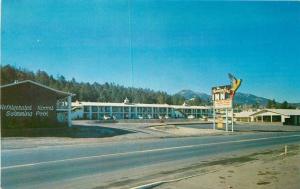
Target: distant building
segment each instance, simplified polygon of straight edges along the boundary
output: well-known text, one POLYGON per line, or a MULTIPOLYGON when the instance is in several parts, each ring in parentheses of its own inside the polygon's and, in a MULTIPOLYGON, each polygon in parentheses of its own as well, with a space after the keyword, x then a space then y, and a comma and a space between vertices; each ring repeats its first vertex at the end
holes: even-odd
POLYGON ((97 102, 76 102, 72 103, 72 118, 75 119, 101 120, 108 119, 157 119, 180 118, 204 118, 212 116, 212 108, 208 106, 189 106, 185 104, 183 105, 154 104, 130 103, 128 99, 126 98, 123 103, 97 102))
POLYGON ((284 124, 285 125, 300 125, 300 110, 296 109, 264 109, 251 114, 251 117, 252 115, 254 121, 257 122, 268 122, 273 123, 280 122, 284 124))
POLYGON ((252 122, 254 121, 252 116, 251 115, 256 112, 252 111, 244 111, 242 112, 234 113, 234 117, 236 121, 241 122, 252 122))
POLYGON ((245 122, 269 123, 280 123, 284 125, 300 125, 300 110, 296 109, 264 109, 254 112, 248 111, 237 113, 235 113, 235 117, 234 115, 236 121, 245 122))
POLYGON ((57 90, 38 83, 30 80, 24 80, 26 81, 14 82, 14 83, 1 86, 1 103, 0 107, 1 113, 1 127, 6 129, 15 128, 22 128, 45 127, 53 127, 59 125, 67 125, 71 126, 71 98, 73 94, 57 90))

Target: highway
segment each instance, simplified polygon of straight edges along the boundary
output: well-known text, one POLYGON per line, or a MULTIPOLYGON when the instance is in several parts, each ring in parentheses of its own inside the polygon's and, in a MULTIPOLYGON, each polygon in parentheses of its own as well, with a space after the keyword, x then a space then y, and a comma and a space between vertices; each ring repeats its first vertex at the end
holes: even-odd
MULTIPOLYGON (((229 154, 239 154, 272 148, 278 146, 295 143, 300 144, 300 132, 270 132, 262 133, 253 133, 213 136, 170 138, 139 140, 91 144, 74 145, 49 146, 37 148, 11 149, 2 149, 1 155, 2 161, 2 188, 96 188, 101 186, 105 188, 116 182, 120 179, 124 179, 124 174, 128 180, 133 179, 133 175, 139 175, 139 170, 141 175, 147 175, 147 168, 158 166, 162 170, 167 170, 171 165, 175 167, 179 161, 191 164, 196 162, 209 160, 214 157, 225 157, 229 154)), ((127 184, 123 183, 124 187, 127 184)))

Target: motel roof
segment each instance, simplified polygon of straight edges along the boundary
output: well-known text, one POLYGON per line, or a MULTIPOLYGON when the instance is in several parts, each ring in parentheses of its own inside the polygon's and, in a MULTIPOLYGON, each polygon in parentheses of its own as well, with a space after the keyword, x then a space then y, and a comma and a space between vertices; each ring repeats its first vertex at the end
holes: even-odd
POLYGON ((72 106, 105 106, 122 107, 149 107, 166 108, 184 109, 207 109, 212 107, 206 106, 196 106, 178 105, 160 104, 150 104, 132 103, 120 103, 102 102, 77 102, 79 101, 72 103, 72 106))
POLYGON ((242 112, 234 113, 234 116, 237 117, 249 117, 253 114, 257 112, 255 111, 244 111, 242 112))
POLYGON ((274 114, 278 114, 286 116, 296 115, 300 115, 300 110, 298 109, 265 109, 258 111, 250 115, 251 116, 261 115, 264 114, 262 115, 274 114))
POLYGON ((30 84, 38 86, 55 93, 61 96, 74 96, 76 95, 68 92, 61 91, 47 86, 36 82, 34 81, 29 80, 25 80, 23 81, 17 81, 13 83, 4 85, 1 86, 1 89, 14 86, 26 84, 30 84))

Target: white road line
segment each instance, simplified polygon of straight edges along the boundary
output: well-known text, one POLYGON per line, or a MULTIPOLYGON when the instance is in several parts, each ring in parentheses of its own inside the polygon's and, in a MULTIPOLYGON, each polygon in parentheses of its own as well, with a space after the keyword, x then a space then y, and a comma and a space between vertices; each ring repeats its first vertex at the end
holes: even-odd
POLYGON ((195 147, 207 146, 214 145, 225 144, 236 143, 247 142, 272 139, 284 138, 299 137, 300 135, 291 135, 289 136, 282 136, 272 137, 262 138, 250 139, 246 139, 234 141, 219 142, 215 143, 201 144, 191 145, 172 147, 162 148, 158 149, 154 149, 138 151, 126 152, 109 154, 99 155, 82 157, 65 159, 59 160, 48 161, 35 163, 26 164, 18 165, 3 167, 1 168, 2 170, 9 169, 34 166, 46 164, 63 162, 70 161, 80 160, 98 158, 105 157, 109 157, 126 155, 142 153, 153 152, 164 151, 176 149, 190 148, 195 147))

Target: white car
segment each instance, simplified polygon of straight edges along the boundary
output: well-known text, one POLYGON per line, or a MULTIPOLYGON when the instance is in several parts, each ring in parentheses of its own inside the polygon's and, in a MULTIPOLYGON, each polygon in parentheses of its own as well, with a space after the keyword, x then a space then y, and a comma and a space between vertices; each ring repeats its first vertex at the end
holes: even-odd
POLYGON ((103 118, 105 119, 103 120, 110 120, 112 118, 110 116, 106 115, 105 114, 103 118))
POLYGON ((195 116, 194 115, 190 115, 189 114, 188 119, 195 119, 195 116))

